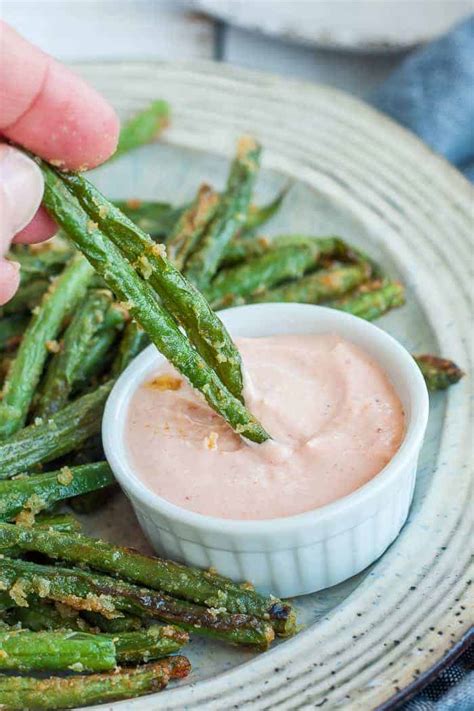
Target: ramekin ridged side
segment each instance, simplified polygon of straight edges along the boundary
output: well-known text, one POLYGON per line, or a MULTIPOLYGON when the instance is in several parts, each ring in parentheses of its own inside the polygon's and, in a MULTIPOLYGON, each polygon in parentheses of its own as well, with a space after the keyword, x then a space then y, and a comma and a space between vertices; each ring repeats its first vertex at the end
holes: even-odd
POLYGON ((334 585, 363 570, 380 556, 397 536, 407 517, 414 491, 417 463, 426 427, 428 414, 428 396, 424 381, 412 357, 398 342, 375 326, 350 315, 322 307, 297 304, 262 304, 235 308, 222 313, 221 317, 233 336, 264 336, 285 333, 338 333, 365 350, 384 368, 401 398, 406 414, 406 432, 399 450, 385 468, 369 482, 348 496, 318 509, 294 516, 270 520, 240 521, 205 516, 175 506, 147 489, 134 473, 127 456, 123 436, 129 399, 140 382, 157 367, 162 358, 153 346, 145 350, 120 377, 109 398, 104 415, 103 438, 106 455, 120 484, 132 503, 141 526, 156 551, 165 556, 201 567, 215 567, 219 572, 236 580, 251 580, 258 589, 284 597, 306 594, 334 585))
POLYGON ((411 501, 417 464, 410 470, 406 470, 400 479, 400 488, 395 492, 388 492, 388 498, 368 517, 361 511, 346 530, 333 532, 330 524, 321 527, 321 538, 314 540, 305 540, 304 534, 285 539, 283 548, 279 547, 279 537, 275 535, 274 547, 268 546, 267 550, 235 550, 231 540, 223 541, 220 535, 215 535, 213 544, 199 530, 195 530, 193 540, 184 537, 180 525, 170 517, 155 514, 144 506, 133 503, 136 514, 142 528, 156 551, 169 558, 185 561, 189 564, 204 568, 213 566, 222 574, 237 580, 250 580, 259 589, 283 597, 289 597, 313 592, 335 585, 363 570, 379 557, 396 538, 406 519, 411 501))

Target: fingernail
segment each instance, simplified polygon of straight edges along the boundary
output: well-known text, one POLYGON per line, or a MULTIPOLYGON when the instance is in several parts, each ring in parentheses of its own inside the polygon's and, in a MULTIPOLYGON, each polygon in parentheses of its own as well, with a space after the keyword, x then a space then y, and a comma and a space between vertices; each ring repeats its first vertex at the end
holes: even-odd
POLYGON ((36 163, 19 150, 6 144, 0 144, 0 256, 6 253, 15 234, 28 225, 34 216, 42 200, 44 185, 42 174, 36 163))
POLYGON ((2 305, 11 299, 18 287, 20 278, 19 273, 20 265, 16 262, 3 259, 0 256, 0 305, 2 305))

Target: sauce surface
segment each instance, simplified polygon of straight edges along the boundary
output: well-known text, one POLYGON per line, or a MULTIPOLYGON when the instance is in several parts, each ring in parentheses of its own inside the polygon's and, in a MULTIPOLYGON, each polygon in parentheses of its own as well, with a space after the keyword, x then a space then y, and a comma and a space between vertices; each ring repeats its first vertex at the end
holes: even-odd
POLYGON ((196 391, 170 365, 165 364, 138 387, 130 402, 125 434, 129 460, 137 476, 151 490, 172 503, 195 512, 222 518, 239 519, 267 519, 292 515, 311 510, 347 495, 374 477, 391 459, 401 444, 405 425, 402 404, 382 368, 359 348, 336 335, 290 335, 235 340, 244 360, 245 403, 274 439, 260 445, 251 444, 236 435, 225 422, 211 410, 200 393, 196 391))

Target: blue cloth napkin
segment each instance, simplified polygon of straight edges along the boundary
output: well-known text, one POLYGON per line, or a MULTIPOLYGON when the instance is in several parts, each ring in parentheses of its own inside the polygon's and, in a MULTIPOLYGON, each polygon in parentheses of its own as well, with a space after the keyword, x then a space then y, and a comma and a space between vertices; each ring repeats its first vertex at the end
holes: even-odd
POLYGON ((388 79, 369 99, 374 106, 414 132, 433 149, 455 165, 470 179, 474 181, 474 15, 453 28, 449 33, 408 56, 388 79))
MULTIPOLYGON (((459 168, 469 180, 474 181, 474 17, 470 17, 444 36, 408 56, 388 79, 369 99, 373 105, 415 133, 433 149, 459 168)), ((443 672, 421 692, 402 707, 402 711, 474 711, 474 644, 456 662, 443 672)))

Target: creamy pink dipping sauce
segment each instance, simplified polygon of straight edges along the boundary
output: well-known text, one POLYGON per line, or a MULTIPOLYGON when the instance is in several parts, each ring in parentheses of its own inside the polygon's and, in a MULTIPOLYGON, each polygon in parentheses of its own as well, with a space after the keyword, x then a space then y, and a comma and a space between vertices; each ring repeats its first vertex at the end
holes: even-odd
POLYGON ((335 335, 288 335, 265 338, 243 338, 236 341, 244 363, 246 404, 274 439, 261 445, 250 444, 234 433, 223 420, 210 409, 202 397, 168 364, 162 366, 137 389, 130 402, 125 436, 131 464, 138 478, 151 490, 168 501, 186 509, 215 517, 235 519, 268 519, 293 515, 314 509, 349 494, 373 478, 393 457, 403 438, 405 426, 402 404, 382 368, 355 345, 335 335))

